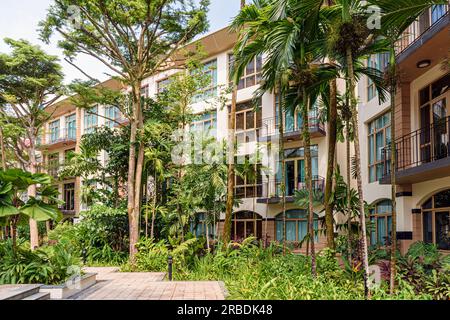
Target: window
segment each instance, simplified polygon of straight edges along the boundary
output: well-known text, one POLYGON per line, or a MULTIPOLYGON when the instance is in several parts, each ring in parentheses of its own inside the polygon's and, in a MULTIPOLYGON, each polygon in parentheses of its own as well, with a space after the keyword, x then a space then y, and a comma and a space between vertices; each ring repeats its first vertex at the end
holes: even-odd
POLYGON ((391 200, 384 200, 376 203, 373 208, 369 210, 370 220, 372 227, 370 238, 371 245, 386 246, 390 244, 391 235, 392 231, 392 205, 391 200))
POLYGON ((432 5, 431 10, 431 22, 432 24, 436 23, 439 19, 445 15, 447 10, 446 7, 446 5, 442 4, 440 5, 432 5))
POLYGON ((50 137, 50 143, 54 143, 55 142, 59 139, 60 125, 60 119, 59 119, 49 123, 49 128, 50 134, 49 139, 50 137))
POLYGON ((420 159, 422 163, 438 160, 449 156, 448 143, 449 135, 447 103, 450 96, 450 73, 419 91, 419 100, 420 106, 419 110, 420 118, 420 159))
POLYGON ((92 133, 97 126, 98 124, 98 115, 97 117, 98 110, 98 106, 96 106, 88 110, 85 110, 84 115, 84 133, 92 133))
POLYGON ((164 79, 159 81, 157 81, 157 93, 161 93, 165 91, 170 83, 171 81, 171 79, 169 78, 164 79))
MULTIPOLYGON (((284 133, 288 133, 302 130, 303 123, 302 116, 300 110, 296 109, 297 110, 293 110, 283 111, 283 115, 284 133)), ((315 127, 319 125, 319 116, 318 118, 319 110, 319 101, 316 100, 312 106, 309 112, 309 118, 308 116, 309 123, 309 127, 315 127)), ((275 94, 275 124, 278 129, 279 123, 279 104, 280 98, 279 94, 275 94)))
POLYGON ((216 111, 209 111, 211 112, 206 112, 199 115, 197 119, 192 122, 190 127, 191 131, 206 131, 216 129, 217 115, 216 111))
POLYGON ((389 146, 390 142, 391 135, 390 128, 391 121, 389 112, 383 115, 372 121, 368 125, 368 151, 369 179, 369 183, 377 181, 383 176, 385 171, 384 164, 385 162, 388 167, 387 170, 389 169, 389 165, 390 161, 384 162, 384 157, 383 154, 385 151, 385 147, 389 146))
POLYGON ((116 124, 117 123, 113 120, 118 120, 120 117, 120 112, 117 106, 106 106, 104 110, 105 112, 105 125, 111 128, 113 128, 116 124))
POLYGON ((261 164, 251 164, 248 154, 240 159, 236 160, 238 166, 243 164, 241 163, 245 163, 246 168, 245 169, 246 173, 243 177, 237 174, 235 176, 235 194, 236 198, 245 198, 262 197, 262 183, 261 164))
POLYGON ((149 95, 149 86, 147 85, 145 85, 141 87, 140 92, 141 97, 147 98, 149 95))
POLYGON ((76 138, 76 114, 72 114, 68 116, 66 116, 66 136, 68 139, 75 140, 76 138))
POLYGON ((71 211, 75 210, 75 184, 73 183, 66 183, 68 184, 64 184, 64 197, 63 199, 65 203, 64 202, 63 210, 67 211, 71 211))
MULTIPOLYGON (((367 65, 368 67, 376 69, 380 71, 384 71, 387 67, 389 63, 389 59, 390 57, 389 53, 376 53, 378 54, 371 55, 367 60, 367 65)), ((367 101, 369 101, 373 99, 377 94, 377 92, 375 84, 368 76, 367 78, 367 101)))
MULTIPOLYGON (((302 146, 301 148, 287 149, 284 152, 285 163, 286 195, 288 196, 292 196, 296 190, 305 188, 305 170, 304 149, 302 146)), ((318 175, 318 146, 313 144, 310 148, 311 152, 311 162, 312 168, 313 187, 317 189, 323 181, 322 181, 318 175)), ((276 188, 277 196, 281 196, 282 168, 281 161, 278 164, 278 169, 276 175, 276 188)))
POLYGON ((201 236, 205 237, 208 233, 209 238, 214 238, 215 236, 215 226, 211 223, 210 222, 207 226, 207 218, 206 213, 197 213, 194 221, 191 222, 190 227, 190 231, 197 237, 201 237, 201 236))
POLYGON ((59 164, 59 153, 53 153, 48 155, 47 171, 49 175, 55 178, 56 178, 58 174, 59 164))
MULTIPOLYGON (((261 111, 261 99, 259 99, 256 106, 252 100, 242 103, 237 104, 236 109, 236 134, 237 144, 249 143, 257 141, 262 124, 261 111)), ((231 111, 231 106, 228 106, 229 114, 231 111)))
MULTIPOLYGON (((238 90, 256 85, 261 81, 262 57, 261 55, 257 55, 251 62, 249 62, 244 71, 243 75, 240 80, 237 87, 238 90)), ((234 62, 234 55, 230 53, 228 57, 229 71, 230 76, 233 68, 234 62)))
POLYGON ((422 206, 423 237, 423 241, 429 243, 433 243, 437 245, 438 249, 443 250, 450 250, 450 189, 447 189, 436 194, 429 198, 422 206))
POLYGON ((256 213, 251 211, 242 211, 234 213, 232 219, 232 223, 231 238, 236 241, 241 241, 251 236, 255 236, 257 238, 261 238, 262 232, 262 217, 256 213))
POLYGON ((208 76, 209 84, 204 88, 200 89, 198 94, 193 97, 193 102, 199 102, 213 97, 217 95, 217 60, 215 59, 206 63, 205 63, 201 71, 204 75, 208 76))
MULTIPOLYGON (((308 233, 308 215, 307 210, 299 209, 293 209, 289 210, 286 210, 286 241, 302 241, 308 233)), ((277 241, 284 241, 284 224, 283 213, 281 213, 276 216, 276 237, 277 241)), ((314 214, 314 241, 318 243, 318 219, 316 214, 314 214)))

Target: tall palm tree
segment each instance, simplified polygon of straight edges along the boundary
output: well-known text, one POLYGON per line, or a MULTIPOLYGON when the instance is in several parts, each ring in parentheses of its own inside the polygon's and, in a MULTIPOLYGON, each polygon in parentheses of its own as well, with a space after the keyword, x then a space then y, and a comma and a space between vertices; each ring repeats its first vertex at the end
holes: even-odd
POLYGON ((397 41, 401 39, 403 32, 423 13, 433 5, 444 4, 449 2, 445 0, 404 0, 400 1, 378 0, 370 0, 369 2, 377 6, 381 9, 381 28, 378 33, 389 41, 389 51, 390 57, 388 71, 388 81, 387 85, 389 89, 390 99, 391 127, 390 158, 391 191, 392 211, 391 257, 390 272, 390 294, 394 293, 395 289, 396 265, 397 238, 396 235, 397 219, 396 206, 396 178, 395 174, 396 164, 396 147, 395 142, 396 138, 395 133, 395 99, 398 83, 396 53, 395 49, 397 41))

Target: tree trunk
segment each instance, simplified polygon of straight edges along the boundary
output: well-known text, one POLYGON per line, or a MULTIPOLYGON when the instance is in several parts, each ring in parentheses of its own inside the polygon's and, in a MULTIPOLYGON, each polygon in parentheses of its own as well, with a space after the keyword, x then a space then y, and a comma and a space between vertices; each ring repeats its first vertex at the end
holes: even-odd
POLYGON ((5 170, 6 170, 6 157, 4 145, 4 140, 2 127, 0 125, 0 141, 1 159, 2 169, 5 170))
POLYGON ((205 228, 206 234, 206 238, 207 246, 208 252, 210 248, 209 233, 208 223, 205 218, 205 224, 206 230, 205 228))
POLYGON ((397 235, 396 234, 397 223, 396 204, 396 178, 395 173, 397 158, 395 140, 395 109, 396 83, 396 60, 394 44, 391 44, 390 57, 390 90, 391 124, 390 159, 391 163, 390 164, 391 190, 392 212, 392 219, 391 250, 390 273, 390 294, 394 294, 395 290, 396 266, 397 235))
POLYGON ((152 216, 150 236, 152 240, 153 238, 154 240, 154 226, 156 215, 156 202, 157 192, 157 188, 156 171, 155 173, 155 177, 154 182, 155 180, 155 186, 153 196, 152 216))
POLYGON ((229 135, 228 143, 229 141, 228 158, 227 187, 226 209, 225 218, 223 232, 222 237, 223 239, 224 249, 226 249, 230 240, 231 234, 231 226, 233 210, 234 197, 235 175, 235 166, 234 162, 235 148, 235 128, 237 96, 237 89, 235 85, 232 92, 232 97, 228 131, 229 135))
POLYGON ((365 297, 370 299, 370 293, 368 285, 369 270, 368 259, 368 253, 366 229, 366 221, 365 212, 363 191, 362 187, 361 168, 360 146, 358 128, 358 120, 357 101, 355 95, 355 79, 353 65, 353 58, 351 48, 347 48, 346 55, 348 71, 350 96, 351 116, 351 120, 353 128, 354 138, 355 159, 356 167, 357 188, 358 192, 360 217, 362 233, 363 258, 364 274, 364 279, 365 297))
POLYGON ((350 140, 350 130, 349 125, 350 127, 349 119, 346 122, 346 172, 347 192, 346 196, 347 204, 347 212, 348 216, 347 219, 348 237, 347 241, 348 247, 348 254, 349 262, 353 261, 352 260, 352 243, 353 239, 352 234, 352 216, 351 193, 351 163, 350 140))
POLYGON ((305 177, 308 194, 308 237, 310 245, 311 263, 311 272, 313 277, 316 277, 317 273, 316 272, 315 249, 314 238, 314 220, 313 197, 312 174, 311 155, 310 144, 309 119, 310 99, 306 97, 306 91, 303 87, 302 93, 303 105, 301 109, 302 110, 303 126, 302 130, 303 132, 304 149, 305 161, 305 177))
POLYGON ((134 264, 134 258, 137 251, 136 245, 139 239, 139 223, 138 218, 139 212, 135 210, 135 181, 136 167, 136 138, 140 115, 140 81, 134 85, 132 90, 133 100, 133 115, 130 120, 131 125, 130 140, 129 163, 127 183, 127 208, 129 220, 129 250, 131 263, 134 264))
MULTIPOLYGON (((29 221, 30 237, 30 245, 32 251, 39 246, 39 239, 38 226, 37 221, 30 217, 29 221)), ((33 135, 30 135, 30 146, 28 150, 29 156, 29 170, 31 174, 36 174, 36 164, 35 143, 35 139, 33 135)), ((28 187, 28 197, 36 197, 36 188, 37 190, 36 184, 33 184, 28 187)))
POLYGON ((330 199, 332 194, 333 183, 334 163, 337 134, 337 88, 336 79, 333 79, 330 84, 330 101, 328 123, 328 149, 327 170, 325 190, 324 198, 325 204, 325 218, 327 241, 327 246, 333 250, 335 248, 334 237, 334 233, 333 204, 330 199))
MULTIPOLYGON (((279 97, 278 115, 279 121, 279 160, 281 164, 281 177, 280 188, 282 200, 281 204, 282 204, 283 228, 283 255, 287 254, 286 253, 286 194, 286 179, 285 174, 286 174, 285 170, 284 147, 284 123, 283 100, 283 94, 281 86, 280 82, 279 97)), ((277 188, 277 184, 275 182, 275 188, 277 188)))

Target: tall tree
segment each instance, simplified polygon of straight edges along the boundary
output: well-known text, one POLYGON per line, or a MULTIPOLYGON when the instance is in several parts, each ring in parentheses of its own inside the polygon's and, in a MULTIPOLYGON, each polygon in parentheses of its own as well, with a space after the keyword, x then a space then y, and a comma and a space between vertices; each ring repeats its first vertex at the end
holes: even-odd
POLYGON ((141 98, 142 81, 150 76, 174 66, 180 57, 175 56, 180 47, 207 29, 206 13, 209 0, 200 0, 198 5, 180 0, 138 0, 134 1, 122 0, 56 0, 49 9, 46 19, 40 23, 41 37, 48 42, 52 34, 59 33, 63 39, 58 45, 63 48, 68 62, 72 63, 77 54, 85 54, 93 57, 101 62, 123 81, 130 88, 131 112, 126 115, 131 124, 127 190, 127 205, 130 233, 130 258, 133 263, 136 250, 135 246, 139 237, 139 222, 141 198, 141 184, 144 159, 144 148, 139 138, 144 122, 143 114, 145 107, 141 98))
MULTIPOLYGON (((10 112, 5 109, 1 110, 3 117, 23 128, 26 136, 18 140, 27 157, 18 157, 23 166, 33 174, 37 172, 36 153, 37 138, 45 123, 50 119, 51 115, 43 110, 57 100, 61 96, 63 76, 57 57, 48 55, 44 51, 24 40, 5 39, 6 43, 12 48, 11 54, 0 54, 0 99, 4 100, 10 112)), ((37 223, 34 219, 30 218, 30 240, 31 250, 39 246, 39 239, 37 223)), ((36 197, 36 184, 30 184, 28 188, 28 196, 36 197)))

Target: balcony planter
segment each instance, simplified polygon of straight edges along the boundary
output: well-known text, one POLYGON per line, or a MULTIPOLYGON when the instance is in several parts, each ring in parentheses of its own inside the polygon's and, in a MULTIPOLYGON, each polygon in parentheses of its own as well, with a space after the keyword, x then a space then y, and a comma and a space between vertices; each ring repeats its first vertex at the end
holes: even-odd
POLYGON ((90 287, 96 283, 96 273, 88 273, 76 278, 70 279, 64 283, 59 285, 44 285, 40 287, 40 292, 46 292, 50 293, 50 299, 65 299, 70 297, 90 287))

